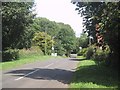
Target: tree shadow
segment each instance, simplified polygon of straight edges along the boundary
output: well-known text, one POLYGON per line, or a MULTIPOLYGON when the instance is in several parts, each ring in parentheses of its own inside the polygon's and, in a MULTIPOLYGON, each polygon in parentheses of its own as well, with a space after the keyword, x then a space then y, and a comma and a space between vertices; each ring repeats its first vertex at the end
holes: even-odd
POLYGON ((72 83, 81 83, 79 82, 84 83, 91 83, 92 82, 94 84, 101 85, 109 87, 114 87, 115 86, 119 87, 118 73, 119 72, 114 70, 101 65, 102 66, 98 65, 91 65, 89 66, 82 66, 78 67, 78 69, 75 73, 74 80, 73 78, 72 83))
POLYGON ((68 60, 75 61, 82 61, 87 59, 85 58, 82 59, 78 58, 71 58, 68 60))
POLYGON ((74 72, 72 71, 65 70, 59 69, 48 69, 38 68, 34 68, 32 69, 27 69, 15 70, 5 73, 6 74, 13 74, 13 76, 18 76, 19 77, 24 76, 28 78, 39 80, 56 80, 60 82, 65 84, 69 84, 72 78, 74 72), (25 76, 27 74, 31 72, 35 72, 29 75, 25 76), (37 70, 36 71, 36 72, 33 71, 37 70))

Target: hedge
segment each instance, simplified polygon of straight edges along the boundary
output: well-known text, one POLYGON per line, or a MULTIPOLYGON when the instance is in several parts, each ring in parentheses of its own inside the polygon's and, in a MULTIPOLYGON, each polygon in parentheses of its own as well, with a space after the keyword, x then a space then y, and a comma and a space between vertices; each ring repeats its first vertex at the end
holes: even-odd
POLYGON ((6 50, 2 52, 2 62, 15 60, 19 59, 19 50, 17 49, 10 49, 6 50))

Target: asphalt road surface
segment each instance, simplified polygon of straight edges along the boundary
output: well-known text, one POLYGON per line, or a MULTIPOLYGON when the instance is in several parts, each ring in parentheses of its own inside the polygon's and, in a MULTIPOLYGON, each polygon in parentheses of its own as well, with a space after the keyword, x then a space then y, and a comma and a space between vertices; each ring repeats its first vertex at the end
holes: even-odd
POLYGON ((6 71, 3 71, 2 74, 2 88, 68 88, 68 84, 69 84, 72 78, 73 74, 74 73, 77 66, 78 60, 73 58, 54 58, 46 61, 42 61, 29 64, 24 65, 18 68, 6 71))

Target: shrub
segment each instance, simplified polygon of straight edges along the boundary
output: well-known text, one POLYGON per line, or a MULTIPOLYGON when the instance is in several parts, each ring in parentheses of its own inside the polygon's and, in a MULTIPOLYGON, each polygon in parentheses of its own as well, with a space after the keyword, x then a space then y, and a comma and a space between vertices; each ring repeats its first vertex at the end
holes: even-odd
POLYGON ((31 48, 27 49, 21 49, 19 50, 19 54, 20 58, 25 58, 32 55, 43 55, 43 53, 41 49, 40 50, 39 46, 32 46, 31 48))
POLYGON ((87 59, 93 58, 92 57, 94 52, 94 48, 92 46, 88 47, 88 48, 85 55, 87 59))
POLYGON ((17 60, 19 57, 19 50, 17 49, 9 49, 2 52, 2 60, 3 62, 8 61, 17 60))
POLYGON ((80 50, 79 51, 77 54, 78 56, 82 56, 83 55, 84 56, 87 50, 87 48, 84 48, 80 50))
POLYGON ((104 51, 100 49, 98 49, 97 49, 95 54, 94 52, 93 58, 94 60, 101 61, 106 61, 108 59, 109 53, 111 51, 106 50, 104 51))

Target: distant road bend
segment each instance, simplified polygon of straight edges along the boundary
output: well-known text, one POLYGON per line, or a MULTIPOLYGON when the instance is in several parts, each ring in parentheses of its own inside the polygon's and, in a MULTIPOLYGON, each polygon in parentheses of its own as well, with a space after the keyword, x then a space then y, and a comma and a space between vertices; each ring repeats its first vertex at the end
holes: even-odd
POLYGON ((73 58, 55 58, 45 61, 37 62, 29 64, 24 65, 16 69, 14 69, 7 71, 3 71, 2 74, 2 88, 68 88, 68 84, 69 84, 71 80, 76 67, 77 67, 78 60, 73 58))

